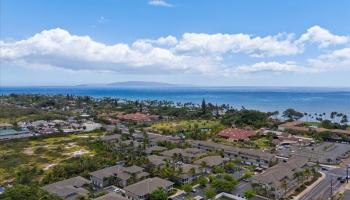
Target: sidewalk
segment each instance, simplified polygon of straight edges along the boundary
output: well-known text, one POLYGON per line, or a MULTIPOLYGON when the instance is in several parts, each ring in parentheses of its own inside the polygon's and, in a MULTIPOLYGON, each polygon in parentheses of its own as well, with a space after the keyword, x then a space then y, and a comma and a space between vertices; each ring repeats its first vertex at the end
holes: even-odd
POLYGON ((173 198, 179 195, 184 194, 186 193, 182 190, 176 189, 177 190, 175 194, 172 195, 168 198, 173 198))
POLYGON ((299 199, 309 192, 324 179, 326 176, 323 172, 319 172, 323 175, 321 177, 317 179, 314 183, 309 186, 303 191, 293 198, 293 200, 297 200, 299 199))
POLYGON ((338 193, 336 192, 343 193, 347 190, 350 190, 350 181, 349 183, 344 184, 335 192, 338 193))

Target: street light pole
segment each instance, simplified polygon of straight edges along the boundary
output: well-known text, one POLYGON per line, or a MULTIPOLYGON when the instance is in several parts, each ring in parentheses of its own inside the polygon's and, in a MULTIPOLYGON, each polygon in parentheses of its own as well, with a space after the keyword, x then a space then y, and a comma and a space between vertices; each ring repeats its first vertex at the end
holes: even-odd
POLYGON ((349 172, 350 164, 348 164, 346 168, 346 175, 347 173, 346 179, 347 184, 349 181, 349 172))
POLYGON ((330 187, 331 191, 331 194, 330 199, 332 200, 333 198, 333 178, 331 178, 331 189, 330 187))
POLYGON ((349 166, 347 166, 346 171, 346 175, 347 173, 346 177, 346 181, 348 184, 348 172, 349 166))

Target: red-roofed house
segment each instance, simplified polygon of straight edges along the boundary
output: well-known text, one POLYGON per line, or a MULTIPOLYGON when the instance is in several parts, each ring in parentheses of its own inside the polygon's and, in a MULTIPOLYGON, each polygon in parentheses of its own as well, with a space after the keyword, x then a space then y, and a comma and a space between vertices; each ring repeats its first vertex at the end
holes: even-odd
POLYGON ((152 115, 140 113, 130 113, 132 114, 127 114, 119 116, 119 119, 127 121, 132 121, 138 123, 145 123, 155 121, 159 119, 159 116, 157 115, 152 115))
POLYGON ((236 128, 228 128, 219 132, 218 135, 219 136, 226 139, 234 141, 250 139, 249 138, 256 135, 256 132, 251 130, 240 129, 236 128))

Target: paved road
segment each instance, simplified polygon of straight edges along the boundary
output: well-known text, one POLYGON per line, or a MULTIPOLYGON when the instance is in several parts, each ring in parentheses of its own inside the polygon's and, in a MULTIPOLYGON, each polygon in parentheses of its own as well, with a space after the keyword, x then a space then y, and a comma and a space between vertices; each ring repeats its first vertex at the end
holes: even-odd
POLYGON ((301 198, 299 199, 302 200, 315 200, 320 198, 321 197, 326 200, 330 198, 331 196, 332 191, 331 186, 333 182, 333 195, 335 192, 341 185, 340 181, 337 180, 338 177, 346 177, 346 169, 344 168, 336 168, 338 169, 333 169, 329 171, 323 171, 326 175, 325 179, 323 180, 317 185, 309 192, 301 198))

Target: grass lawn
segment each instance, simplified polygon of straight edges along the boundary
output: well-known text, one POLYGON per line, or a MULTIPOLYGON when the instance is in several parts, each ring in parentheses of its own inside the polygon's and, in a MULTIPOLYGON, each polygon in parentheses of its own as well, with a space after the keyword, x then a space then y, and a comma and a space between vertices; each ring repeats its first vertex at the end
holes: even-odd
POLYGON ((83 151, 93 156, 94 152, 89 151, 88 147, 81 145, 86 141, 101 134, 100 132, 93 132, 91 133, 66 135, 45 137, 21 139, 22 140, 6 141, 0 142, 0 184, 5 181, 14 178, 17 168, 23 166, 35 166, 46 171, 51 166, 60 163, 60 162, 73 156, 76 151, 83 151))
POLYGON ((254 141, 254 142, 258 147, 262 149, 271 148, 269 144, 269 140, 266 138, 260 138, 254 141))
POLYGON ((224 128, 226 128, 221 124, 219 120, 180 120, 182 121, 164 122, 163 122, 152 125, 152 129, 159 131, 177 132, 182 130, 189 131, 196 129, 203 129, 207 128, 211 130, 210 132, 213 132, 218 131, 224 128))

